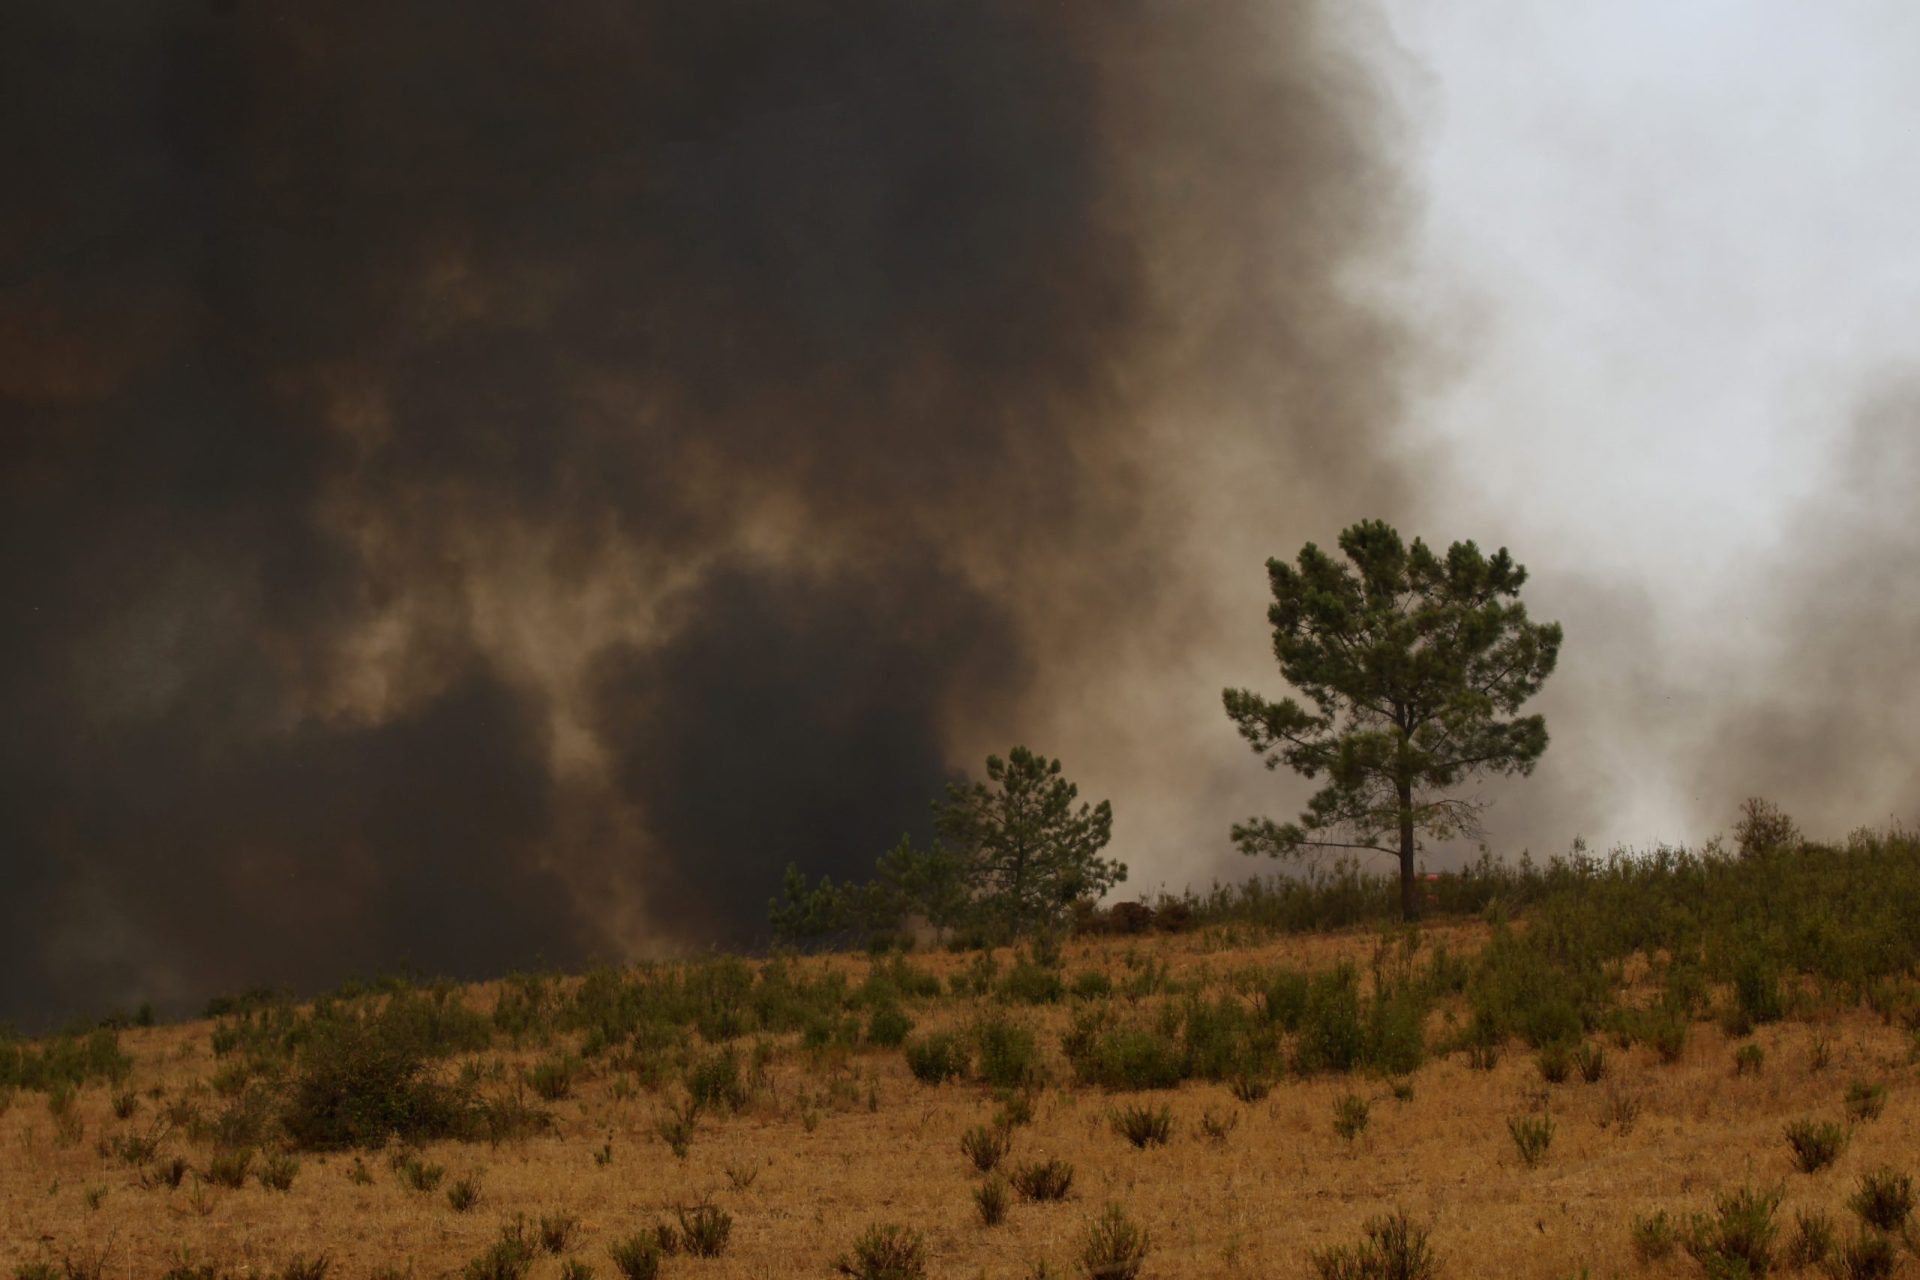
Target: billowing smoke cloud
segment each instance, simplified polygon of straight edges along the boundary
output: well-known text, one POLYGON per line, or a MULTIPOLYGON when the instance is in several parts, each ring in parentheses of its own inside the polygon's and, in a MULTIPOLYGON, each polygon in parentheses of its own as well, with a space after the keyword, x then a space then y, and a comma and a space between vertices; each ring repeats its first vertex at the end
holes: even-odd
POLYGON ((1913 495, 1920 491, 1920 389, 1909 379, 1890 382, 1867 399, 1847 425, 1831 479, 1811 498, 1784 516, 1778 543, 1757 550, 1762 587, 1749 611, 1728 617, 1731 678, 1715 682, 1688 746, 1695 806, 1713 806, 1725 827, 1740 796, 1766 797, 1796 817, 1811 836, 1835 840, 1856 827, 1914 823, 1920 798, 1920 683, 1914 679, 1914 658, 1920 651, 1920 529, 1913 519, 1913 495))
POLYGON ((593 0, 324 4, 23 0, 0 21, 0 118, 9 177, 0 204, 0 706, 0 1016, 26 1019, 153 996, 176 1005, 254 981, 310 986, 403 962, 458 975, 755 934, 779 866, 851 873, 909 828, 955 769, 1021 739, 1065 757, 1092 793, 1115 794, 1133 851, 1175 860, 1221 840, 1245 761, 1218 719, 1218 688, 1262 671, 1261 560, 1403 501, 1386 445, 1400 396, 1400 342, 1354 295, 1401 216, 1372 90, 1354 50, 1373 39, 1344 4, 593 0))

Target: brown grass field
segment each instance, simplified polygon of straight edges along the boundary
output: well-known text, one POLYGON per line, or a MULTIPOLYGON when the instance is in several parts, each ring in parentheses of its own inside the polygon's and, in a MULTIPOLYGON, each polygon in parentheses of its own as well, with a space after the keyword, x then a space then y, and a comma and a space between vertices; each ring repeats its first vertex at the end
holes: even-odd
MULTIPOLYGON (((126 1085, 84 1087, 63 1130, 38 1092, 13 1092, 0 1120, 0 1275, 52 1263, 53 1274, 153 1278, 182 1265, 238 1276, 276 1276, 295 1255, 327 1255, 330 1277, 458 1276, 515 1215, 575 1214, 582 1223, 568 1255, 617 1280, 607 1244, 707 1199, 733 1215, 733 1236, 721 1258, 667 1257, 661 1275, 715 1279, 824 1276, 868 1224, 890 1221, 925 1233, 931 1277, 1074 1275, 1089 1220, 1115 1202, 1152 1236, 1143 1277, 1311 1277, 1311 1250, 1359 1239, 1364 1220, 1398 1206, 1429 1225, 1442 1277, 1696 1276, 1702 1269, 1681 1250, 1654 1264, 1636 1260, 1629 1231, 1636 1214, 1704 1210, 1716 1191, 1745 1184, 1783 1189, 1782 1242, 1800 1209, 1824 1209, 1850 1237, 1846 1200, 1862 1171, 1882 1164, 1920 1172, 1920 1103, 1909 1033, 1864 1011, 1799 1014, 1758 1029, 1762 1068, 1736 1076, 1733 1044, 1712 1022, 1697 1022, 1679 1061, 1664 1063, 1645 1045, 1609 1050, 1608 1077, 1548 1086, 1524 1045, 1508 1044, 1493 1070, 1475 1070, 1461 1051, 1435 1057, 1410 1077, 1410 1099, 1376 1076, 1283 1077, 1261 1102, 1240 1103, 1226 1085, 1191 1081, 1176 1089, 1134 1096, 1077 1086, 1058 1053, 1069 1003, 1013 1011, 1040 1030, 1052 1082, 1036 1096, 1032 1123, 1014 1130, 1013 1160, 1060 1156, 1077 1170, 1063 1203, 1014 1203, 1004 1225, 982 1226, 970 1193, 981 1179, 960 1150, 961 1133, 993 1115, 996 1100, 979 1084, 916 1082, 897 1048, 809 1054, 789 1035, 754 1098, 735 1114, 704 1114, 685 1160, 674 1157, 655 1129, 672 1093, 635 1088, 591 1063, 544 1135, 500 1144, 439 1142, 419 1153, 448 1172, 437 1191, 408 1190, 382 1153, 303 1153, 290 1191, 202 1184, 212 1145, 169 1134, 159 1153, 184 1156, 195 1170, 176 1189, 152 1188, 107 1146, 115 1136, 146 1131, 172 1100, 190 1096, 217 1107, 209 1021, 125 1031, 120 1041, 135 1063, 126 1085), (1856 1127, 1838 1163, 1811 1176, 1795 1170, 1782 1128, 1797 1118, 1844 1120, 1843 1095, 1854 1079, 1887 1085, 1885 1113, 1856 1127), (1171 1106, 1171 1143, 1138 1151, 1111 1129, 1112 1108, 1136 1100, 1171 1106), (1525 1167, 1508 1132, 1507 1118, 1546 1110, 1556 1133, 1539 1167, 1525 1167), (1371 1124, 1353 1142, 1334 1133, 1334 1100, 1352 1091, 1370 1101, 1371 1124), (445 1187, 469 1174, 480 1184, 478 1205, 456 1213, 445 1187), (139 1095, 139 1111, 117 1120, 111 1099, 125 1088, 139 1095), (1201 1131, 1203 1113, 1234 1125, 1221 1139, 1201 1131), (372 1182, 348 1177, 358 1162, 372 1182)), ((1118 979, 1145 957, 1163 960, 1177 979, 1209 981, 1251 964, 1322 968, 1347 955, 1365 967, 1380 939, 1368 931, 1251 942, 1203 931, 1138 939, 1076 939, 1065 944, 1068 973, 1103 967, 1118 979)), ((922 1028, 964 1024, 984 998, 943 997, 911 1007, 922 1028)), ((1486 936, 1483 925, 1429 926, 1425 937, 1471 953, 1486 936)), ((839 965, 858 982, 871 963, 859 955, 798 960, 802 969, 839 965)), ((912 962, 945 977, 972 958, 930 951, 912 962)), ((543 1255, 530 1273, 539 1280, 560 1276, 562 1259, 543 1255)), ((1437 1044, 1458 1008, 1442 1003, 1428 1037, 1437 1044)), ((498 988, 478 985, 465 998, 484 1010, 498 988)), ((504 1051, 509 1073, 543 1055, 504 1051)))

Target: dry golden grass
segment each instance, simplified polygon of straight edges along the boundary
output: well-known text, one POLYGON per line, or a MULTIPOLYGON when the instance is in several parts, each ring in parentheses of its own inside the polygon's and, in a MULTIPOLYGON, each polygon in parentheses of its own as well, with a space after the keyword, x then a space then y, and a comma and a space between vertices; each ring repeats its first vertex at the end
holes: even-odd
MULTIPOLYGON (((706 1198, 733 1214, 732 1243, 719 1260, 668 1259, 661 1274, 712 1278, 822 1276, 868 1223, 892 1221, 926 1233, 934 1277, 1026 1277, 1041 1258, 1070 1276, 1087 1223, 1113 1201, 1152 1233, 1146 1277, 1308 1277, 1311 1249, 1356 1240, 1365 1219, 1399 1205, 1430 1224, 1444 1276, 1697 1275, 1684 1253, 1651 1268, 1634 1261, 1628 1230, 1636 1213, 1702 1209, 1719 1188, 1747 1183, 1784 1186, 1783 1239, 1796 1209, 1819 1208, 1846 1222, 1845 1198, 1862 1170, 1886 1163, 1920 1173, 1920 1105, 1905 1034, 1861 1013, 1822 1023, 1832 1062, 1810 1068, 1814 1027, 1789 1021, 1760 1029, 1764 1069, 1735 1077, 1732 1044, 1710 1024, 1698 1024, 1679 1063, 1661 1064, 1647 1048, 1610 1049, 1607 1080, 1547 1087, 1523 1048, 1510 1045, 1493 1071, 1471 1071, 1460 1053, 1432 1062, 1412 1077, 1412 1100, 1396 1101, 1387 1082, 1360 1076, 1282 1080, 1262 1103, 1241 1105, 1224 1085, 1194 1083, 1149 1098, 1173 1108, 1173 1141, 1138 1151, 1110 1128, 1118 1096, 1057 1083, 1038 1096, 1032 1124, 1016 1131, 1012 1161, 1060 1156, 1077 1169, 1071 1197, 1058 1205, 1015 1202, 1004 1226, 981 1226, 971 1192, 980 1179, 961 1149, 962 1132, 992 1116, 995 1101, 977 1085, 919 1085, 896 1050, 861 1051, 823 1060, 794 1048, 772 1064, 769 1087, 737 1116, 703 1115, 688 1158, 676 1160, 654 1131, 667 1098, 642 1091, 617 1098, 614 1079, 590 1072, 555 1110, 554 1133, 507 1145, 436 1143, 421 1155, 447 1168, 447 1182, 430 1194, 406 1189, 380 1153, 365 1156, 372 1184, 352 1182, 353 1154, 304 1155, 290 1192, 261 1187, 152 1190, 97 1142, 148 1127, 167 1100, 198 1089, 216 1070, 208 1022, 125 1033, 142 1108, 130 1121, 114 1119, 109 1087, 83 1089, 76 1106, 83 1134, 62 1139, 40 1093, 17 1093, 0 1120, 0 1265, 103 1257, 106 1276, 155 1277, 182 1260, 236 1274, 273 1275, 294 1254, 328 1254, 334 1278, 455 1275, 515 1215, 574 1214, 583 1221, 571 1253, 612 1278, 607 1245, 706 1198), (1846 1083, 1864 1076, 1890 1085, 1884 1115, 1857 1128, 1838 1164, 1811 1176, 1795 1172, 1782 1127, 1798 1117, 1842 1119, 1846 1083), (1540 1168, 1524 1168, 1507 1130, 1507 1117, 1546 1106, 1558 1130, 1540 1168), (1334 1099, 1351 1091, 1371 1101, 1371 1125, 1351 1144, 1332 1130, 1334 1099), (444 1188, 467 1174, 481 1183, 477 1208, 453 1212, 444 1188), (1639 1100, 1636 1123, 1601 1127, 1612 1094, 1639 1100), (1222 1141, 1201 1132, 1206 1111, 1239 1119, 1222 1141)), ((1128 957, 1154 956, 1185 977, 1277 961, 1310 968, 1373 955, 1374 937, 1356 932, 1234 947, 1207 935, 1069 943, 1067 972, 1102 966, 1123 977, 1128 957)), ((1013 1013, 1042 1027, 1056 1082, 1072 1079, 1057 1056, 1065 1006, 1013 1013)), ((925 1026, 969 1018, 977 1002, 945 998, 915 1012, 925 1026)), ((212 1150, 174 1134, 160 1148, 204 1170, 212 1150)), ((1476 926, 1429 929, 1458 952, 1478 945, 1476 926)), ((932 954, 914 962, 945 976, 968 959, 932 954)), ((803 961, 865 975, 863 957, 803 961)), ((558 1277, 560 1260, 543 1256, 532 1275, 558 1277)))

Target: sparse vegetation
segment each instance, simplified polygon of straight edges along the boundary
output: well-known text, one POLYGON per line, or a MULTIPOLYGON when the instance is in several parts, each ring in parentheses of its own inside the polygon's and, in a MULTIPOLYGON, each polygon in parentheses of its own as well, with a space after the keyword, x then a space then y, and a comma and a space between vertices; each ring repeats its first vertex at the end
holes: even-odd
POLYGON ((1550 1113, 1511 1115, 1507 1121, 1507 1127, 1515 1148, 1523 1163, 1529 1168, 1537 1167, 1544 1159, 1555 1133, 1555 1123, 1550 1113))
POLYGON ((626 1280, 655 1280, 660 1271, 661 1249, 656 1236, 650 1232, 642 1232, 614 1241, 609 1247, 609 1255, 620 1275, 626 1280))
POLYGON ((963 1134, 961 1144, 963 1152, 979 1172, 988 1173, 996 1169, 1011 1149, 1012 1136, 1009 1128, 996 1124, 972 1126, 963 1134))
POLYGON ((1915 1203, 1911 1176, 1889 1167, 1881 1167, 1862 1174, 1855 1191, 1848 1201, 1848 1206, 1866 1225, 1885 1232, 1901 1232, 1906 1226, 1915 1203))
MULTIPOLYGON (((804 1244, 766 1224, 876 1175, 948 1213, 928 1269, 1085 1272, 1074 1211, 1013 1203, 1092 1189, 1145 1204, 1166 1177, 1222 1178, 1235 1160, 1285 1148, 1348 1201, 1367 1194, 1383 1164, 1419 1193, 1486 1168, 1512 1142, 1520 1160, 1551 1160, 1569 1140, 1568 1173, 1600 1159, 1621 1189, 1618 1246, 1664 1273, 1683 1248, 1707 1275, 1799 1267, 1850 1277, 1903 1261, 1902 1140, 1913 1126, 1908 1045, 1920 1006, 1896 906, 1920 893, 1920 840, 1868 835, 1749 856, 1658 851, 1630 863, 1570 857, 1523 870, 1503 863, 1429 882, 1442 920, 1415 931, 1395 926, 1393 880, 1324 868, 1294 882, 1075 913, 1081 931, 980 951, 972 937, 944 950, 697 960, 515 978, 473 990, 385 979, 303 1004, 279 993, 225 1006, 217 1022, 100 1037, 128 1060, 119 1080, 52 1075, 0 1115, 16 1192, 5 1205, 58 1274, 63 1251, 116 1234, 133 1273, 227 1280, 215 1233, 246 1227, 265 1276, 326 1249, 334 1274, 403 1276, 375 1242, 408 1237, 410 1220, 469 1233, 443 1270, 510 1276, 530 1249, 556 1274, 606 1273, 609 1244, 643 1224, 661 1270, 689 1266, 725 1215, 724 1266, 779 1271, 804 1244), (1698 1171, 1767 1168, 1784 1157, 1814 1177, 1764 1215, 1765 1189, 1699 1213, 1698 1171), (495 1179, 503 1164, 535 1170, 549 1207, 476 1256, 492 1201, 521 1202, 526 1175, 495 1179), (324 1080, 384 1080, 388 1100, 418 1088, 442 1110, 434 1123, 313 1086, 324 1080), (309 1226, 322 1196, 350 1199, 365 1236, 309 1226), (1867 1212, 1902 1226, 1837 1230, 1823 1214, 1849 1195, 1867 1212), (1764 1077, 1729 1080, 1730 1057, 1765 1045, 1764 1077), (634 1204, 691 1205, 653 1224, 621 1217, 634 1204), (1295 941, 1288 934, 1334 921, 1362 927, 1295 941), (1854 1187, 1818 1176, 1836 1167, 1873 1172, 1854 1187), (1585 1116, 1607 1136, 1549 1132, 1585 1116), (158 1254, 159 1239, 180 1239, 193 1257, 158 1254), (711 1142, 711 1160, 664 1158, 711 1142), (1143 1163, 1128 1145, 1176 1147, 1143 1163), (945 1089, 915 1087, 915 1062, 945 1089), (953 1232, 959 1214, 994 1230, 953 1232), (740 1201, 695 1201, 718 1185, 740 1201)), ((1478 1209, 1514 1229, 1480 1233, 1474 1260, 1514 1274, 1567 1275, 1570 1256, 1610 1274, 1615 1260, 1573 1246, 1548 1202, 1561 1178, 1505 1179, 1504 1203, 1478 1209)), ((1183 1251, 1225 1274, 1287 1268, 1288 1257, 1206 1202, 1178 1224, 1183 1251)), ((76 1060, 91 1032, 0 1044, 0 1060, 76 1060)), ((1267 1235, 1290 1240, 1295 1267, 1328 1238, 1291 1219, 1267 1235)), ((1325 1253, 1363 1267, 1361 1243, 1325 1253)), ((1450 1252, 1451 1215, 1431 1242, 1450 1252)), ((816 1263, 847 1241, 814 1242, 816 1263)))
POLYGON ((1132 1222, 1120 1205, 1110 1204, 1089 1226, 1080 1254, 1081 1269, 1087 1280, 1136 1280, 1144 1264, 1150 1243, 1149 1234, 1132 1222))
POLYGON ((1070 1164, 1055 1157, 1044 1161, 1029 1162, 1015 1168, 1010 1179, 1012 1185, 1022 1198, 1033 1201, 1056 1201, 1065 1199, 1073 1182, 1075 1168, 1070 1164))
POLYGON ((1320 1280, 1432 1280, 1438 1273, 1438 1259, 1429 1242, 1429 1229, 1417 1223, 1402 1209, 1367 1221, 1363 1240, 1356 1246, 1339 1245, 1312 1252, 1310 1260, 1320 1280))
POLYGON ((1171 1109, 1164 1105, 1155 1107, 1145 1104, 1131 1104, 1118 1109, 1110 1116, 1110 1123, 1114 1131, 1138 1149, 1153 1145, 1164 1145, 1170 1140, 1172 1129, 1171 1109))
POLYGON ((849 1253, 835 1263, 837 1273, 855 1280, 925 1280, 927 1272, 927 1248, 922 1234, 890 1223, 872 1226, 856 1239, 849 1253))
POLYGON ((1712 1212, 1694 1215, 1683 1242, 1687 1250, 1712 1277, 1743 1273, 1760 1278, 1771 1269, 1778 1227, 1775 1217, 1781 1201, 1780 1192, 1743 1187, 1718 1194, 1712 1212))
POLYGON ((982 1224, 991 1227, 1003 1223, 1011 1201, 1011 1191, 1009 1185, 1003 1177, 996 1175, 987 1179, 974 1189, 972 1195, 982 1224))
POLYGON ((1847 1137, 1846 1129, 1836 1123, 1799 1120, 1786 1126, 1785 1135, 1792 1151, 1796 1167, 1802 1172, 1812 1174, 1832 1164, 1845 1149, 1847 1137))

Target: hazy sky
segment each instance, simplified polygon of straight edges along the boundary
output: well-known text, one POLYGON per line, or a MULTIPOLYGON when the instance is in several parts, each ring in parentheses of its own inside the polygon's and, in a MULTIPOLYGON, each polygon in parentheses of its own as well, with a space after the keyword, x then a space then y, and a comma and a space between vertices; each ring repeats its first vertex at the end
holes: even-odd
MULTIPOLYGON (((1855 413, 1911 361, 1920 305, 1920 79, 1920 10, 1901 3, 1393 3, 1387 8, 1400 51, 1386 63, 1404 118, 1421 219, 1407 275, 1386 285, 1443 345, 1434 383, 1412 408, 1413 426, 1447 441, 1443 507, 1462 535, 1505 540, 1536 570, 1538 613, 1550 617, 1571 568, 1586 568, 1623 591, 1660 645, 1660 668, 1677 685, 1716 685, 1765 622, 1784 539, 1827 499, 1855 413)), ((1617 825, 1588 837, 1639 842, 1693 835, 1672 760, 1616 739, 1600 718, 1557 726, 1557 765, 1584 752, 1619 781, 1617 825)), ((1629 636, 1573 630, 1562 679, 1597 679, 1597 661, 1625 662, 1629 636)))

